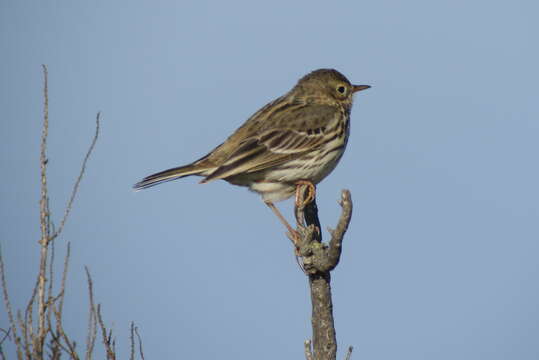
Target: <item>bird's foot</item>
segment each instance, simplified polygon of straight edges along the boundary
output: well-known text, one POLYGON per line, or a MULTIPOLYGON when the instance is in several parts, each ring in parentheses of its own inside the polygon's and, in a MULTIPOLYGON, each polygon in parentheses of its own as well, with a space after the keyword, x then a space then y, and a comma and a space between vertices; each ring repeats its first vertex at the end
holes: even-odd
POLYGON ((295 183, 296 187, 295 202, 296 207, 303 208, 314 200, 316 196, 316 187, 311 181, 307 180, 300 180, 295 183), (307 186, 307 196, 303 198, 301 193, 303 185, 307 186))

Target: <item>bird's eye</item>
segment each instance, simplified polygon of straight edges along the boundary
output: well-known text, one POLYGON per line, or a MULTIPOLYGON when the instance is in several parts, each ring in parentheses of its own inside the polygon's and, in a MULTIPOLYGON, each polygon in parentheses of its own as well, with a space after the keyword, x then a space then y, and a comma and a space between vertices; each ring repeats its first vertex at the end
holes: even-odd
POLYGON ((346 87, 341 85, 342 86, 338 86, 337 89, 337 91, 341 94, 345 94, 346 92, 346 87))

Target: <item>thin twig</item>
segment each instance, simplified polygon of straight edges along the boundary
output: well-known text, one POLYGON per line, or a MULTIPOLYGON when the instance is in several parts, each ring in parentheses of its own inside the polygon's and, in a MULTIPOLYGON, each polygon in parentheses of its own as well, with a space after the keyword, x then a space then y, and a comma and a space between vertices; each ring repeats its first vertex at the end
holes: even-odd
MULTIPOLYGON (((65 352, 72 358, 73 358, 71 350, 69 349, 61 343, 62 338, 52 332, 51 333, 51 342, 55 344, 55 346, 58 346, 58 348, 65 352)), ((55 312, 54 309, 53 312, 55 312)))
POLYGON ((71 211, 74 200, 78 192, 79 186, 82 179, 84 175, 89 158, 96 144, 99 135, 100 125, 100 112, 98 112, 96 116, 96 124, 95 133, 90 146, 88 149, 83 161, 80 171, 72 190, 70 198, 67 205, 62 219, 58 228, 54 233, 51 238, 53 239, 57 237, 62 231, 64 227, 68 217, 71 211))
POLYGON ((101 313, 101 308, 99 303, 97 306, 97 314, 98 322, 100 326, 102 333, 103 343, 105 347, 107 355, 107 359, 111 360, 115 360, 116 359, 114 347, 114 342, 112 342, 112 330, 110 330, 109 334, 107 334, 107 330, 104 324, 101 313))
POLYGON ((5 277, 4 261, 3 259, 1 245, 0 246, 0 277, 3 294, 4 305, 5 305, 8 315, 10 326, 13 333, 13 337, 16 345, 17 351, 17 359, 22 360, 23 358, 22 345, 19 337, 17 333, 17 325, 14 318, 11 304, 9 299, 9 295, 8 291, 7 284, 5 277))
POLYGON ((47 144, 49 120, 48 105, 48 70, 46 65, 42 65, 44 80, 43 94, 44 96, 43 123, 40 150, 40 178, 41 182, 40 205, 40 214, 41 236, 41 243, 42 247, 46 246, 48 243, 47 223, 46 218, 48 214, 47 209, 48 193, 46 171, 47 163, 46 150, 47 144))
POLYGON ((56 324, 56 334, 51 329, 50 333, 53 337, 52 342, 71 356, 77 356, 75 352, 75 343, 70 341, 63 329, 62 321, 63 305, 65 297, 65 293, 68 269, 71 250, 70 242, 68 242, 66 254, 64 258, 62 277, 60 283, 60 289, 58 294, 52 301, 52 312, 55 316, 56 324), (63 338, 69 348, 66 348, 61 342, 63 338), (58 307, 56 306, 56 302, 58 302, 58 307))
POLYGON ((56 322, 56 333, 55 337, 56 343, 74 359, 80 359, 76 352, 76 343, 70 340, 63 328, 63 322, 62 318, 63 310, 63 306, 65 297, 65 293, 71 250, 70 241, 67 244, 67 250, 64 259, 63 269, 59 293, 57 297, 58 303, 58 307, 56 307, 56 299, 52 306, 52 310, 55 316, 56 322), (67 346, 67 348, 62 344, 60 339, 63 339, 67 346))
POLYGON ((24 347, 26 348, 32 339, 34 339, 33 322, 33 307, 35 303, 39 285, 40 280, 39 273, 38 274, 32 292, 30 299, 28 302, 25 312, 25 318, 24 322, 25 326, 21 329, 24 340, 24 347))
POLYGON ((68 242, 67 245, 67 249, 66 254, 64 259, 63 270, 60 288, 60 293, 61 295, 58 310, 61 312, 63 312, 64 297, 67 278, 71 249, 70 242, 68 242))
MULTIPOLYGON (((103 343, 105 347, 107 355, 107 359, 112 360, 116 360, 115 348, 115 344, 112 340, 112 329, 107 336, 107 330, 104 324, 101 313, 101 308, 100 304, 97 304, 97 323, 99 324, 102 334, 103 343)), ((93 295, 93 282, 89 271, 87 267, 85 267, 87 278, 88 286, 90 294, 90 299, 91 307, 95 310, 95 305, 93 295)))
MULTIPOLYGON (((55 250, 55 246, 54 242, 50 243, 51 249, 50 255, 49 270, 49 280, 47 293, 46 298, 47 296, 47 301, 49 305, 56 300, 53 295, 54 273, 53 270, 54 270, 55 250)), ((46 311, 47 319, 47 332, 50 332, 52 328, 51 323, 52 311, 46 311)), ((52 353, 54 354, 58 353, 56 344, 52 343, 49 347, 52 353)), ((50 225, 50 216, 48 219, 50 225)))
MULTIPOLYGON (((53 286, 54 282, 54 277, 53 275, 55 255, 55 249, 54 242, 51 246, 50 260, 49 267, 49 275, 48 292, 47 297, 50 298, 52 297, 53 286)), ((47 201, 47 226, 50 230, 51 226, 51 223, 49 205, 49 201, 47 201)))
POLYGON ((6 360, 7 359, 4 353, 3 348, 3 344, 7 338, 11 340, 9 335, 11 330, 11 328, 10 327, 7 331, 3 329, 0 329, 0 331, 6 333, 0 342, 0 356, 2 360, 6 360))
POLYGON ((331 237, 329 244, 328 259, 329 263, 334 264, 334 268, 338 264, 342 250, 342 241, 350 223, 353 208, 351 196, 350 191, 343 189, 340 202, 339 203, 342 209, 342 212, 339 221, 335 230, 330 229, 331 237))
POLYGON ((135 326, 133 321, 131 322, 130 331, 130 360, 135 360, 135 333, 136 335, 139 347, 139 354, 142 360, 144 360, 144 356, 141 337, 140 336, 138 332, 138 327, 135 326))
MULTIPOLYGON (((32 352, 31 354, 32 348, 32 343, 30 343, 28 339, 24 338, 24 343, 23 341, 22 347, 25 353, 27 359, 30 359, 32 356, 32 352)), ((24 333, 26 332, 26 325, 24 321, 23 320, 22 314, 20 310, 17 310, 17 319, 19 326, 19 328, 23 334, 24 333)))
POLYGON ((135 355, 134 357, 135 352, 135 348, 134 331, 134 323, 132 320, 130 327, 130 360, 135 360, 135 355))
MULTIPOLYGON (((65 332, 63 328, 62 313, 56 308, 55 304, 52 304, 52 311, 54 312, 57 324, 57 333, 59 338, 63 339, 67 346, 67 350, 62 344, 62 348, 70 355, 72 359, 77 360, 80 358, 76 352, 76 343, 71 341, 65 332)), ((61 344, 58 338, 56 343, 61 344)))
POLYGON ((3 344, 6 339, 10 339, 10 337, 9 335, 11 331, 11 329, 10 327, 7 331, 4 329, 0 328, 0 332, 1 332, 5 333, 4 337, 0 341, 0 346, 3 345, 3 344))
POLYGON ((47 318, 47 323, 50 336, 51 334, 51 339, 48 346, 51 352, 49 358, 52 360, 56 360, 60 359, 62 350, 61 345, 56 341, 56 337, 53 330, 52 322, 52 318, 51 314, 54 313, 50 309, 54 309, 54 303, 58 300, 59 296, 52 298, 49 305, 49 309, 47 318))
POLYGON ((135 333, 137 337, 139 345, 139 353, 141 357, 141 360, 145 360, 143 349, 142 341, 141 336, 140 336, 138 331, 138 327, 135 327, 135 333))
MULTIPOLYGON (((55 245, 50 243, 62 232, 71 211, 90 157, 96 144, 100 128, 100 112, 96 117, 96 129, 90 145, 86 153, 58 229, 56 230, 51 220, 49 205, 47 178, 47 149, 49 122, 48 70, 46 65, 42 65, 43 75, 43 119, 40 146, 40 195, 39 206, 40 228, 41 232, 39 242, 40 247, 39 266, 35 284, 24 313, 18 310, 15 318, 9 297, 2 254, 0 248, 0 278, 5 306, 8 314, 10 328, 0 342, 0 359, 5 358, 2 345, 12 331, 18 359, 42 359, 46 357, 50 359, 59 359, 62 351, 66 352, 71 359, 78 360, 79 356, 76 352, 76 342, 71 340, 64 331, 62 318, 70 251, 70 244, 68 243, 59 293, 56 297, 53 296, 54 284, 55 245), (56 334, 51 325, 53 313, 56 321, 56 334), (45 345, 49 333, 51 337, 49 343, 45 345), (35 324, 33 317, 37 315, 35 324), (49 252, 49 245, 53 246, 49 252), (23 337, 19 337, 18 330, 23 337)), ((90 315, 89 333, 87 341, 87 358, 90 360, 94 345, 97 331, 97 316, 94 304, 93 315, 90 315)), ((112 339, 112 332, 108 337, 109 348, 114 352, 115 343, 112 339)), ((90 293, 92 303, 94 294, 90 293)), ((90 289, 92 287, 90 278, 90 289)))
POLYGON ((97 324, 95 304, 94 300, 93 287, 93 283, 87 266, 85 266, 85 269, 87 277, 89 297, 89 310, 88 329, 86 349, 86 359, 91 360, 95 343, 96 336, 97 332, 97 324))

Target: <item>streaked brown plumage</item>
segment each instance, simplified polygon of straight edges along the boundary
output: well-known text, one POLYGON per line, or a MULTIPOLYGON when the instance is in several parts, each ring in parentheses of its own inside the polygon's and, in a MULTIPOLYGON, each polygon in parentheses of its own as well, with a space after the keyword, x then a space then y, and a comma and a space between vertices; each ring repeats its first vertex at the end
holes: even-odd
POLYGON ((289 92, 263 107, 253 115, 224 142, 200 159, 190 164, 170 169, 151 175, 134 185, 134 189, 142 189, 190 175, 204 176, 202 183, 222 179, 232 184, 248 187, 261 195, 266 203, 276 210, 272 203, 289 198, 295 193, 297 182, 306 181, 316 185, 332 171, 340 160, 347 144, 350 126, 349 122, 354 93, 369 88, 369 85, 353 85, 338 71, 331 69, 319 69, 304 76, 289 92))
POLYGON ((252 116, 223 143, 202 158, 188 165, 170 169, 148 176, 134 186, 135 189, 142 189, 190 175, 204 176, 203 183, 219 179, 223 179, 235 185, 247 186, 262 195, 264 200, 275 201, 283 200, 293 195, 295 191, 295 183, 299 180, 309 180, 315 185, 332 171, 340 159, 347 143, 349 132, 349 118, 352 105, 352 96, 354 92, 370 88, 366 85, 352 85, 341 73, 331 69, 319 69, 303 77, 291 91, 265 106, 252 116))

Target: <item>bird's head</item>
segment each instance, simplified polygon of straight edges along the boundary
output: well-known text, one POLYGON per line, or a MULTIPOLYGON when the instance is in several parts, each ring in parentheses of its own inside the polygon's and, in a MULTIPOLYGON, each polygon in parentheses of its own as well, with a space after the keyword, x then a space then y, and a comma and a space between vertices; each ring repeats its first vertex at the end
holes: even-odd
POLYGON ((371 87, 368 85, 353 85, 346 77, 336 70, 332 69, 318 69, 308 74, 301 78, 291 92, 299 98, 304 98, 308 101, 311 99, 326 103, 338 103, 351 104, 353 100, 353 94, 371 87))

